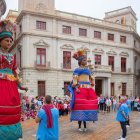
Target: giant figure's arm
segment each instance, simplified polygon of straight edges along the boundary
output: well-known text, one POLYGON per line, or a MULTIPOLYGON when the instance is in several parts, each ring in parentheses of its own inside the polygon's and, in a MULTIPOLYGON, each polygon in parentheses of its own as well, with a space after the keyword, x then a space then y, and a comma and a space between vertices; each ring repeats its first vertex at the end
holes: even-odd
POLYGON ((27 87, 23 87, 19 76, 19 72, 20 72, 17 66, 16 65, 16 59, 14 58, 13 72, 15 77, 16 77, 17 81, 17 83, 18 87, 22 90, 25 90, 27 93, 28 89, 27 87))

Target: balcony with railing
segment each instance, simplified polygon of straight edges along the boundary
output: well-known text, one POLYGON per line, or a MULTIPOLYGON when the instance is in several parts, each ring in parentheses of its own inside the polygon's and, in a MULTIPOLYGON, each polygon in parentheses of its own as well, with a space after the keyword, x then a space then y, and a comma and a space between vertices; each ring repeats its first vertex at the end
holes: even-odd
MULTIPOLYGON (((94 65, 88 64, 88 66, 87 66, 91 71, 99 73, 98 72, 110 73, 114 73, 115 75, 115 73, 124 74, 132 74, 133 72, 132 68, 128 68, 124 71, 122 73, 121 68, 122 67, 115 67, 113 71, 112 68, 112 66, 102 65, 94 65)), ((60 68, 65 71, 72 71, 76 68, 79 66, 77 64, 65 65, 62 63, 61 62, 60 68)), ((140 76, 140 70, 137 70, 137 74, 135 74, 140 76)))
POLYGON ((44 64, 39 64, 36 60, 35 62, 35 68, 39 70, 43 70, 50 69, 50 61, 45 62, 44 64))
POLYGON ((101 72, 112 72, 111 67, 112 66, 100 65, 95 65, 94 68, 94 70, 98 72, 98 71, 101 72))
POLYGON ((70 65, 62 63, 61 62, 60 68, 65 71, 72 71, 77 67, 79 67, 75 64, 72 64, 70 65))
POLYGON ((132 74, 133 70, 132 72, 132 68, 128 68, 125 70, 121 71, 121 67, 117 67, 113 70, 115 71, 111 71, 114 73, 127 74, 132 74))

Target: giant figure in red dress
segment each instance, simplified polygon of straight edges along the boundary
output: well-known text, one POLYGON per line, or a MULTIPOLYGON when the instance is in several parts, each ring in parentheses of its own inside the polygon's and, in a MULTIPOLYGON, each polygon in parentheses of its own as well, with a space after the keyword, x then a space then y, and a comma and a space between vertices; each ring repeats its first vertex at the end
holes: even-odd
POLYGON ((94 84, 94 81, 93 76, 89 68, 87 68, 87 62, 86 51, 84 50, 80 50, 73 54, 75 55, 72 57, 79 61, 78 62, 79 67, 74 70, 73 75, 73 79, 70 86, 69 85, 69 89, 72 95, 71 106, 71 113, 70 120, 73 121, 97 121, 98 119, 98 102, 96 94, 93 88, 94 84))
POLYGON ((21 86, 18 74, 15 57, 10 53, 8 51, 12 45, 13 41, 13 36, 12 32, 14 32, 15 26, 15 25, 8 20, 3 20, 5 21, 0 21, 0 140, 16 140, 22 137, 22 131, 20 123, 20 100, 20 96, 18 91, 18 87, 22 90, 26 90, 27 92, 27 88, 21 86))

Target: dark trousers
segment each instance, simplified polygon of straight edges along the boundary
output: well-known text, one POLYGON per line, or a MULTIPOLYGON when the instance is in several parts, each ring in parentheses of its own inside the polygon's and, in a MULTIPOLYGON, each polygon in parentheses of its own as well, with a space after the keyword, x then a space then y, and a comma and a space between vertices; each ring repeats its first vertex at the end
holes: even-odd
POLYGON ((104 103, 99 103, 100 109, 102 112, 104 108, 103 109, 104 103))
POLYGON ((110 112, 110 106, 107 106, 107 112, 110 112))
POLYGON ((105 103, 104 102, 104 110, 105 112, 107 107, 105 103))
MULTIPOLYGON (((78 121, 79 128, 81 128, 82 121, 78 121)), ((84 127, 85 129, 86 127, 86 121, 83 121, 84 127)))
POLYGON ((126 121, 126 125, 130 125, 130 120, 128 115, 128 120, 126 121))
POLYGON ((122 138, 125 138, 127 134, 126 122, 120 122, 120 123, 122 130, 122 138))

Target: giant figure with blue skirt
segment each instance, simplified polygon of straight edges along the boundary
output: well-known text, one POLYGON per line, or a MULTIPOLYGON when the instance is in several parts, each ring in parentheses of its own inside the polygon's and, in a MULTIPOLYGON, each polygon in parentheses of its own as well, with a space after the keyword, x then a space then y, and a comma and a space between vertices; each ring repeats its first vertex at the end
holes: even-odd
POLYGON ((69 91, 71 92, 72 96, 70 107, 71 107, 71 113, 70 120, 73 121, 97 121, 98 119, 98 100, 95 92, 93 88, 94 84, 94 79, 92 74, 89 68, 87 68, 87 60, 86 51, 84 50, 78 50, 75 54, 74 52, 73 58, 74 58, 79 61, 78 62, 79 67, 74 70, 73 75, 73 79, 70 86, 69 87, 69 91))

